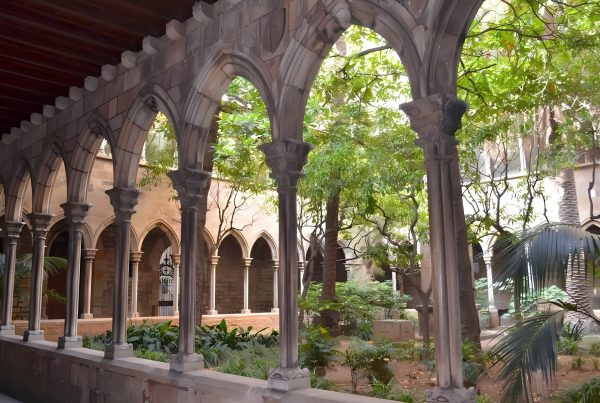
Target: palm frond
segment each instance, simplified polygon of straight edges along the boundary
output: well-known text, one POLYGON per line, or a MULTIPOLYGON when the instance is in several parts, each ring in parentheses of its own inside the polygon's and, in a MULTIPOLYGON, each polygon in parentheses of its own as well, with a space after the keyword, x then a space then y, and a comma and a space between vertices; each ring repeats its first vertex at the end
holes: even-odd
POLYGON ((51 276, 57 274, 62 271, 67 270, 68 266, 68 260, 60 257, 47 256, 49 257, 44 257, 44 269, 47 274, 51 276))
POLYGON ((506 336, 490 351, 495 358, 495 365, 502 362, 503 368, 499 371, 498 378, 504 385, 503 403, 522 401, 528 402, 532 401, 531 393, 532 379, 535 373, 541 373, 545 384, 549 388, 556 372, 558 355, 557 344, 562 327, 565 310, 555 312, 538 314, 534 316, 523 320, 513 327, 507 336, 506 336))
POLYGON ((506 236, 498 241, 494 247, 495 255, 495 266, 499 268, 495 280, 505 286, 512 284, 516 294, 522 297, 539 294, 543 288, 551 284, 561 283, 569 276, 568 267, 584 267, 589 270, 589 263, 594 261, 600 254, 600 236, 588 232, 576 226, 552 223, 546 223, 539 226, 511 236, 506 236))

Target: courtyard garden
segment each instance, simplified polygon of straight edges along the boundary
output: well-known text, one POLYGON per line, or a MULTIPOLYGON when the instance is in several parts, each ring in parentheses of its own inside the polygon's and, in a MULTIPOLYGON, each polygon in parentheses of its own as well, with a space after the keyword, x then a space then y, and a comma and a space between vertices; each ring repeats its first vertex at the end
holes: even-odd
MULTIPOLYGON (((319 302, 320 285, 312 284, 301 304, 303 322, 301 328, 299 347, 300 366, 311 369, 311 387, 405 402, 423 402, 425 391, 435 386, 435 342, 425 343, 420 335, 401 341, 394 341, 377 334, 377 321, 399 320, 409 324, 413 333, 418 327, 418 321, 414 311, 405 308, 409 297, 393 292, 390 281, 359 284, 351 282, 337 284, 338 301, 319 302), (322 309, 333 309, 340 313, 341 335, 333 338, 326 328, 319 325, 319 316, 322 309)), ((224 319, 219 325, 198 325, 196 337, 196 351, 203 355, 208 370, 266 380, 270 369, 278 366, 279 352, 279 334, 273 329, 230 328, 224 319)), ((556 375, 548 392, 541 386, 534 394, 534 401, 571 402, 597 402, 600 397, 600 337, 584 336, 583 323, 565 325, 558 339, 558 355, 556 375)), ((482 340, 483 349, 471 342, 463 342, 463 364, 466 387, 475 387, 478 392, 478 402, 493 402, 510 401, 503 397, 505 391, 498 375, 507 367, 498 348, 506 337, 514 332, 509 329, 499 336, 482 340)), ((140 325, 129 325, 127 342, 132 343, 136 357, 165 362, 178 350, 178 329, 170 320, 157 323, 144 322, 140 325)), ((84 336, 84 347, 101 350, 111 342, 112 334, 108 331, 100 335, 84 336)), ((550 314, 543 312, 531 318, 550 314)), ((533 389, 538 386, 534 378, 533 389)))

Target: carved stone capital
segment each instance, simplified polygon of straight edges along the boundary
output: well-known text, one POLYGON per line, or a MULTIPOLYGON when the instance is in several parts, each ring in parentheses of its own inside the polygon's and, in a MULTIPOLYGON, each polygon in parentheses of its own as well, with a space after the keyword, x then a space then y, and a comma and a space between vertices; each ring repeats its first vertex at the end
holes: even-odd
POLYGON ((444 156, 450 148, 456 145, 457 143, 454 137, 455 132, 461 127, 461 120, 468 107, 466 103, 449 94, 436 94, 425 98, 402 104, 399 108, 406 113, 410 120, 411 128, 416 131, 419 137, 416 143, 425 150, 426 157, 433 156, 444 156))
POLYGON ((280 368, 269 370, 269 375, 268 382, 269 388, 285 392, 293 390, 310 388, 310 371, 306 368, 280 368))
POLYGON ((277 260, 272 260, 271 263, 273 270, 278 270, 279 268, 279 261, 277 260))
POLYGON ((211 265, 216 266, 218 263, 220 256, 214 255, 210 257, 210 259, 211 265))
POLYGON ((171 258, 175 266, 179 266, 180 264, 181 259, 181 255, 179 254, 171 254, 171 258))
POLYGON ((32 228, 34 238, 45 238, 48 232, 50 222, 53 216, 52 214, 36 213, 32 213, 28 215, 32 228))
POLYGON ((142 258, 143 252, 131 252, 130 255, 130 262, 138 263, 140 262, 142 258))
POLYGON ((88 214, 92 206, 88 203, 74 202, 69 202, 60 205, 64 212, 69 224, 80 230, 83 225, 88 214))
POLYGON ((117 222, 122 221, 130 221, 132 216, 135 212, 135 206, 137 205, 140 192, 140 189, 115 187, 104 192, 110 197, 110 201, 115 213, 117 222))
POLYGON ((169 172, 167 175, 171 178, 174 187, 178 194, 177 197, 180 201, 182 210, 195 208, 197 209, 201 199, 206 196, 210 185, 211 173, 199 170, 188 168, 184 168, 178 170, 169 172))
POLYGON ((9 242, 12 240, 16 241, 20 236, 21 231, 25 223, 21 222, 7 221, 5 222, 4 223, 4 229, 9 242))
POLYGON ((268 166, 271 168, 271 177, 277 181, 280 187, 288 185, 295 186, 298 179, 303 176, 302 169, 307 162, 307 158, 308 154, 313 147, 309 143, 293 140, 277 140, 270 143, 258 146, 264 152, 268 166))
POLYGON ((83 260, 87 262, 94 261, 96 255, 97 249, 84 249, 83 251, 82 249, 82 254, 83 260))
POLYGON ((248 267, 251 266, 252 260, 254 259, 250 258, 242 258, 242 263, 244 267, 248 267))

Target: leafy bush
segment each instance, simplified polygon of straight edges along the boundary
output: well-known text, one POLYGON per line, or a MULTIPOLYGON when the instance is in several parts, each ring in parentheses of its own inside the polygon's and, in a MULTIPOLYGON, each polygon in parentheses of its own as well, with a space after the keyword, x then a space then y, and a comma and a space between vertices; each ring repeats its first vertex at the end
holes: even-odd
POLYGON ((573 355, 577 354, 579 349, 578 348, 577 341, 574 340, 569 338, 561 338, 560 340, 559 338, 557 345, 558 351, 560 354, 567 355, 573 355))
POLYGON ((310 379, 311 387, 316 389, 329 390, 335 390, 335 384, 331 381, 323 377, 318 376, 314 371, 311 371, 310 375, 310 379))
POLYGON ((247 346, 244 350, 233 350, 226 354, 222 365, 219 369, 220 372, 248 377, 266 380, 268 377, 269 369, 277 367, 279 360, 279 350, 275 347, 268 347, 255 343, 247 346))
POLYGON ((600 355, 600 342, 596 342, 598 341, 590 343, 589 348, 589 354, 595 356, 595 357, 599 357, 600 355))
POLYGON ((580 319, 575 325, 570 322, 566 322, 561 333, 561 337, 563 338, 572 340, 576 342, 581 341, 583 338, 585 331, 583 322, 580 319))
POLYGON ((237 328, 228 329, 226 322, 223 319, 218 325, 203 325, 197 327, 196 344, 196 349, 200 350, 207 347, 224 346, 232 350, 241 350, 251 343, 255 343, 267 346, 273 346, 278 344, 279 340, 278 332, 273 331, 269 334, 262 334, 267 328, 262 329, 256 333, 252 333, 252 325, 245 329, 241 327, 237 328))
POLYGON ((395 354, 395 349, 392 343, 386 343, 377 345, 368 343, 361 340, 355 339, 351 344, 344 354, 343 364, 350 368, 353 392, 355 392, 357 384, 362 378, 367 377, 371 383, 376 379, 386 384, 390 382, 394 377, 393 370, 389 363, 395 354))
POLYGON ((334 348, 340 343, 330 335, 326 328, 322 327, 317 327, 309 325, 301 333, 301 341, 299 345, 299 360, 302 367, 308 368, 312 371, 319 367, 327 368, 334 364, 340 353, 334 348))
POLYGON ((566 403, 591 403, 600 402, 600 378, 597 377, 592 379, 581 385, 579 385, 568 390, 561 394, 561 402, 566 403))
POLYGON ((178 327, 172 325, 172 321, 164 321, 149 325, 145 319, 140 325, 129 325, 127 331, 127 342, 133 345, 134 350, 146 350, 152 352, 177 353, 178 348, 179 336, 178 327))
POLYGON ((145 349, 139 349, 134 351, 134 356, 138 358, 146 359, 156 361, 165 362, 169 362, 171 354, 164 351, 152 351, 145 349))
POLYGON ((370 393, 371 396, 383 399, 405 402, 406 403, 413 403, 415 398, 413 394, 401 388, 396 384, 394 380, 391 380, 387 382, 382 382, 374 378, 372 385, 372 389, 370 393))
POLYGON ((476 385, 478 379, 486 370, 486 364, 485 366, 486 357, 480 349, 473 343, 469 341, 464 341, 462 344, 463 368, 465 386, 472 386, 476 385))

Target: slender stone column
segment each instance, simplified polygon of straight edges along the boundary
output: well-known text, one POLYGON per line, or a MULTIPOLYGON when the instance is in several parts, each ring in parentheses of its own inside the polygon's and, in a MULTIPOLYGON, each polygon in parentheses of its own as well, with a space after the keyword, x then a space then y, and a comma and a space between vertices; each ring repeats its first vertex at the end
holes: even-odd
POLYGON ((252 260, 251 258, 243 258, 242 261, 244 267, 243 294, 243 308, 241 312, 243 314, 248 314, 252 312, 249 308, 249 275, 250 267, 252 260))
POLYGON ((208 315, 216 315, 219 313, 216 309, 216 270, 219 258, 219 256, 211 256, 211 262, 210 266, 211 270, 210 275, 210 297, 208 315))
POLYGON ((105 357, 111 359, 116 358, 129 357, 133 355, 133 349, 131 344, 127 343, 127 337, 126 333, 127 327, 128 301, 128 284, 130 249, 131 218, 134 213, 140 191, 136 189, 115 187, 106 191, 109 197, 115 213, 116 238, 115 257, 115 278, 113 294, 112 343, 105 349, 105 357))
POLYGON ((400 107, 410 118, 411 126, 419 136, 417 144, 424 149, 426 166, 430 224, 430 234, 432 265, 433 297, 436 349, 437 387, 427 392, 426 397, 427 402, 447 401, 452 402, 476 402, 475 389, 466 390, 463 385, 463 374, 461 344, 461 331, 457 249, 454 214, 456 208, 463 208, 453 204, 453 183, 461 178, 453 178, 454 167, 458 165, 456 150, 455 131, 461 127, 461 118, 467 108, 467 104, 448 94, 439 94, 404 104, 400 107))
POLYGON ((298 270, 296 201, 297 197, 297 181, 302 175, 302 168, 306 163, 311 146, 307 143, 294 140, 278 140, 260 147, 265 154, 267 163, 272 170, 271 177, 277 181, 278 187, 279 211, 279 242, 280 248, 279 259, 281 271, 279 277, 280 298, 279 303, 280 313, 279 317, 280 333, 280 360, 279 367, 270 371, 268 383, 270 388, 281 391, 310 388, 309 369, 300 369, 298 363, 298 270))
POLYGON ((298 261, 299 281, 300 282, 299 287, 300 293, 303 293, 304 291, 304 272, 305 274, 304 262, 302 261, 298 261))
POLYGON ((82 233, 85 217, 88 215, 91 205, 84 203, 71 202, 61 205, 65 213, 69 226, 68 262, 67 285, 66 295, 67 299, 66 313, 64 325, 64 335, 58 338, 58 348, 82 348, 82 338, 77 335, 77 323, 79 308, 80 265, 81 257, 82 233))
POLYGON ((392 278, 392 292, 394 293, 398 293, 397 276, 397 272, 396 274, 395 268, 392 268, 391 274, 392 278))
POLYGON ((490 317, 490 328, 497 328, 500 324, 500 320, 498 310, 495 306, 495 298, 494 294, 492 264, 493 259, 491 251, 486 251, 483 256, 486 268, 487 279, 488 287, 488 295, 489 305, 488 310, 490 317))
POLYGON ((15 335, 15 328, 12 324, 12 314, 14 289, 16 258, 16 249, 21 230, 24 224, 21 222, 5 222, 5 268, 5 272, 3 302, 2 321, 0 325, 0 335, 15 335))
POLYGON ((28 329, 24 332, 23 341, 44 340, 44 333, 40 326, 43 288, 44 260, 45 241, 52 215, 39 213, 31 213, 29 217, 33 230, 32 278, 30 296, 30 308, 28 329))
POLYGON ((279 262, 275 260, 271 263, 273 264, 273 307, 270 312, 274 312, 277 313, 279 312, 279 301, 278 290, 279 284, 278 280, 279 262))
POLYGON ((195 353, 196 309, 196 265, 198 249, 198 209, 210 186, 210 173, 187 168, 168 173, 177 192, 181 207, 181 262, 182 280, 180 322, 179 330, 180 334, 178 354, 172 356, 170 363, 171 370, 178 372, 193 371, 204 367, 203 357, 195 353))
POLYGON ((97 250, 95 249, 87 249, 83 251, 83 258, 85 266, 85 278, 84 301, 84 313, 81 314, 81 319, 89 319, 93 318, 93 314, 91 312, 92 283, 93 277, 93 266, 95 257, 97 250))
POLYGON ((174 273, 173 282, 174 286, 173 299, 173 305, 172 316, 179 316, 180 313, 179 308, 180 281, 180 255, 176 254, 172 254, 171 256, 174 268, 174 273))
POLYGON ((139 317, 138 306, 138 295, 139 273, 139 264, 141 260, 142 256, 142 252, 132 252, 130 253, 131 279, 132 284, 131 287, 131 300, 130 314, 131 318, 135 318, 139 317))

